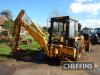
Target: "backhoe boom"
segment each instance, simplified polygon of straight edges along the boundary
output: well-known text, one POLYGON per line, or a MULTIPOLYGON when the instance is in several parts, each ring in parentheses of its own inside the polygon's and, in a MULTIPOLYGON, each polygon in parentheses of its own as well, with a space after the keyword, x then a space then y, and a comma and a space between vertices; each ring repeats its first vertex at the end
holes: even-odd
POLYGON ((26 32, 27 30, 28 32, 34 39, 34 40, 38 41, 37 42, 41 47, 42 49, 43 47, 43 51, 44 49, 47 54, 50 52, 48 52, 47 41, 44 36, 44 34, 41 30, 36 24, 32 22, 31 25, 24 20, 25 12, 26 11, 22 10, 21 11, 14 22, 14 26, 15 30, 14 31, 15 39, 15 43, 14 50, 17 50, 18 43, 20 35, 20 30, 21 26, 25 28, 26 32))

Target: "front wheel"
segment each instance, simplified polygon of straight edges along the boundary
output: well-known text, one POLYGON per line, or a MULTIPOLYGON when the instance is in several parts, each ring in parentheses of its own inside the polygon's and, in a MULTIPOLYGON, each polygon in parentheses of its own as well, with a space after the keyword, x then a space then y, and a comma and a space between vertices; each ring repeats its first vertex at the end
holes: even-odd
POLYGON ((77 50, 75 59, 78 60, 84 59, 83 58, 84 54, 83 56, 84 53, 84 49, 83 45, 80 44, 80 42, 75 42, 76 46, 75 44, 76 50, 77 50))

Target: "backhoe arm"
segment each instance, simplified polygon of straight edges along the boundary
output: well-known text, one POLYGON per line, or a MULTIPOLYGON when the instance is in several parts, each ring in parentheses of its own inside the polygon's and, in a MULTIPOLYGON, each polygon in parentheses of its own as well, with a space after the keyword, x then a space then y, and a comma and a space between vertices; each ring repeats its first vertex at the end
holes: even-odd
POLYGON ((24 20, 25 12, 26 11, 22 10, 21 11, 17 17, 14 22, 14 29, 15 27, 14 33, 15 41, 14 50, 17 50, 19 38, 20 36, 20 29, 22 25, 25 29, 26 30, 27 30, 30 35, 34 38, 34 40, 38 41, 37 42, 43 49, 47 54, 49 53, 47 45, 47 41, 44 36, 44 34, 38 26, 34 23, 33 22, 30 24, 26 21, 24 20))

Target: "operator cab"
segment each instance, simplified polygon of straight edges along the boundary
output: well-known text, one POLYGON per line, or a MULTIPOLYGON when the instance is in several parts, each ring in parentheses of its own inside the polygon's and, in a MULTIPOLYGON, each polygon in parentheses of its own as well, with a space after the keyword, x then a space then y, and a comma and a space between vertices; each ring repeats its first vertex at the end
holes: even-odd
POLYGON ((78 21, 71 18, 72 17, 67 16, 64 16, 60 17, 55 17, 51 18, 51 25, 49 31, 50 34, 49 39, 49 44, 60 44, 67 45, 68 40, 71 38, 73 38, 77 36, 79 32, 78 31, 78 21))
POLYGON ((100 28, 95 28, 96 38, 97 38, 97 42, 100 43, 100 28))
POLYGON ((97 33, 100 37, 100 28, 95 28, 95 33, 97 33))

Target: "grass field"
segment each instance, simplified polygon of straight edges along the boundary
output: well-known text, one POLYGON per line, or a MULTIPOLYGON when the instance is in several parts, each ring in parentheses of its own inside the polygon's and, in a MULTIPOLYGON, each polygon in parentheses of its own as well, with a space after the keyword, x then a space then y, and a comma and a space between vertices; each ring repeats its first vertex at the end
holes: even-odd
POLYGON ((29 45, 25 44, 21 44, 20 47, 22 49, 27 50, 27 49, 31 50, 35 50, 39 48, 40 47, 38 43, 29 35, 27 33, 26 37, 25 35, 23 40, 31 39, 32 41, 33 42, 29 45))
POLYGON ((35 50, 41 47, 39 45, 36 41, 32 40, 32 44, 29 45, 25 44, 20 45, 20 48, 25 50, 29 49, 30 50, 35 50))
MULTIPOLYGON (((27 34, 28 35, 24 36, 24 40, 28 39, 32 39, 32 43, 27 45, 28 44, 20 44, 19 47, 23 50, 28 50, 37 51, 41 50, 41 49, 39 45, 31 36, 27 34)), ((9 45, 7 44, 9 43, 1 40, 0 43, 0 56, 3 55, 11 55, 12 50, 11 49, 9 45)), ((48 35, 44 36, 47 38, 45 39, 48 39, 48 35)))
POLYGON ((4 42, 0 41, 0 55, 3 54, 9 55, 11 53, 11 49, 7 44, 7 42, 4 42))
MULTIPOLYGON (((33 39, 32 38, 31 36, 28 36, 24 38, 26 39, 31 38, 32 40, 32 44, 29 45, 25 44, 21 44, 19 47, 24 50, 41 50, 38 48, 40 48, 39 44, 33 39)), ((9 45, 7 44, 9 43, 1 40, 0 43, 0 55, 10 55, 12 51, 9 45)))

